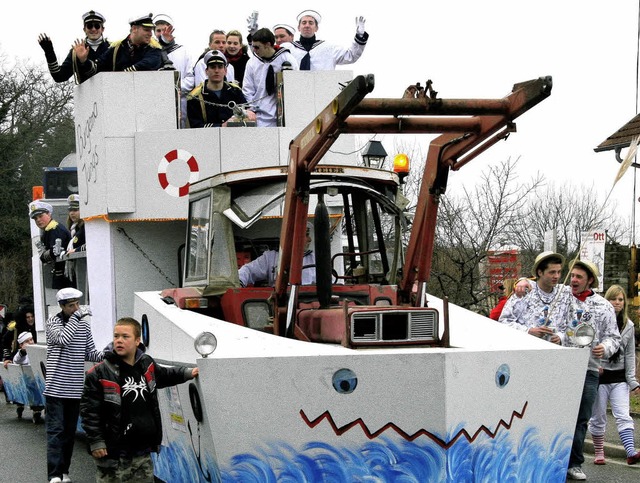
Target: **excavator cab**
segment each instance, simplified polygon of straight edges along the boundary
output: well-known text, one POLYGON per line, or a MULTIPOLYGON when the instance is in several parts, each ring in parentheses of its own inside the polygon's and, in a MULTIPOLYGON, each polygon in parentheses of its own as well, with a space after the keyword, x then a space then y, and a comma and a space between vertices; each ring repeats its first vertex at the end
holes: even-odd
MULTIPOLYGON (((309 224, 313 226, 311 248, 320 262, 302 269, 315 271, 316 284, 300 286, 298 302, 300 308, 341 307, 345 304, 356 306, 387 306, 396 304, 395 288, 402 266, 402 240, 406 234, 407 224, 402 202, 396 202, 399 184, 397 175, 390 171, 360 168, 351 166, 318 167, 312 174, 308 199, 310 208, 309 224), (324 295, 326 302, 319 301, 324 295)), ((280 168, 265 168, 257 177, 255 171, 227 173, 194 185, 190 201, 189 218, 190 228, 187 243, 184 287, 196 287, 207 301, 206 307, 225 320, 260 330, 273 332, 273 283, 242 287, 235 268, 258 257, 266 250, 278 250, 282 221, 282 207, 286 189, 286 173, 280 168)))

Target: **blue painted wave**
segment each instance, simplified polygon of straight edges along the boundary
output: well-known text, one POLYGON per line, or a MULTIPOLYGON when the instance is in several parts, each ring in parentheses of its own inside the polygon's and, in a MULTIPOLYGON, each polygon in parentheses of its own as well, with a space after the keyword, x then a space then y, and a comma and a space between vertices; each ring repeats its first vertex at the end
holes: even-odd
MULTIPOLYGON (((571 443, 572 435, 558 434, 547 447, 542 443, 536 428, 529 428, 519 441, 513 441, 508 431, 501 431, 493 439, 482 434, 472 444, 462 437, 447 450, 428 439, 413 442, 387 437, 368 442, 358 448, 334 445, 321 442, 312 442, 299 449, 285 443, 274 443, 258 449, 253 453, 235 455, 228 466, 221 468, 219 478, 212 458, 203 456, 211 479, 204 478, 191 448, 177 443, 163 449, 156 464, 156 475, 166 481, 178 482, 199 481, 258 483, 350 482, 356 481, 416 483, 449 481, 454 482, 514 482, 529 481, 564 482, 571 443)), ((462 427, 458 427, 449 434, 455 435, 462 427)))

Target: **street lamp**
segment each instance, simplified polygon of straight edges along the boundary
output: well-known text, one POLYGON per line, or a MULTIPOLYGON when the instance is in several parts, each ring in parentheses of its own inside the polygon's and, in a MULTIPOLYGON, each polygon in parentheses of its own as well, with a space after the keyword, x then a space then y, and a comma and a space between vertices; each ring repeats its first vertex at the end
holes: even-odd
POLYGON ((365 166, 368 167, 382 169, 388 153, 386 151, 383 146, 381 142, 376 140, 371 140, 366 145, 362 154, 363 161, 365 166))

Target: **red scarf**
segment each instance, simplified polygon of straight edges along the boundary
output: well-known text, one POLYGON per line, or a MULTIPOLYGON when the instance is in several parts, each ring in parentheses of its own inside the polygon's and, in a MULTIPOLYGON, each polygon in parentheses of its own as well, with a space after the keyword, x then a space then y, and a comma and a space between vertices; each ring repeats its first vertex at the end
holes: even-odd
POLYGON ((588 289, 578 294, 573 294, 576 298, 582 302, 584 302, 588 296, 592 295, 593 293, 594 292, 590 289, 588 289))
POLYGON ((243 53, 243 52, 241 48, 238 53, 234 56, 232 56, 229 54, 225 54, 228 61, 230 63, 233 61, 239 60, 242 57, 243 53))

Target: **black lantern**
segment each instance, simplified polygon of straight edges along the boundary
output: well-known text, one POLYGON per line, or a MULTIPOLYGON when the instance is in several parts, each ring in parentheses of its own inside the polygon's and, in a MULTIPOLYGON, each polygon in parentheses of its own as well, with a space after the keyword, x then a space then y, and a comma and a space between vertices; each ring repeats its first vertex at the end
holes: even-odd
POLYGON ((387 153, 380 141, 372 140, 367 143, 362 154, 363 161, 365 166, 368 167, 382 169, 386 159, 387 153))

